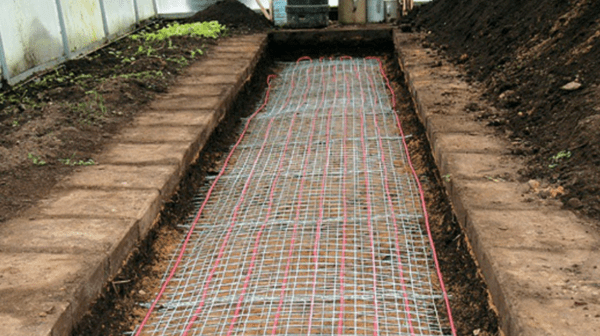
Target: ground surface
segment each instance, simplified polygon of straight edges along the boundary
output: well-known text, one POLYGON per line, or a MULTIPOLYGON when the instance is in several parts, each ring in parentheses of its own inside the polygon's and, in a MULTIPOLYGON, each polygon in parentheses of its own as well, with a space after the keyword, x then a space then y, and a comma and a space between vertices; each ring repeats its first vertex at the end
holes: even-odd
POLYGON ((387 88, 378 61, 358 58, 340 60, 336 58, 285 63, 271 85, 270 98, 264 110, 253 118, 214 188, 194 228, 180 265, 157 304, 167 309, 152 309, 142 335, 180 334, 187 326, 202 335, 222 335, 228 330, 247 335, 263 335, 273 328, 279 335, 323 334, 392 335, 414 332, 438 336, 447 325, 438 318, 444 315, 444 305, 436 305, 440 292, 426 233, 421 228, 423 214, 416 186, 404 152, 387 88), (195 323, 188 322, 193 315, 198 318, 195 323), (203 292, 202 298, 191 294, 203 292))
MULTIPOLYGON (((0 92, 0 224, 33 205, 46 194, 55 183, 78 166, 95 164, 94 157, 103 147, 104 142, 114 134, 124 125, 158 93, 165 92, 179 73, 191 62, 202 57, 200 51, 216 44, 214 39, 183 36, 177 36, 164 41, 159 41, 149 44, 126 37, 82 58, 68 62, 23 84, 0 92)), ((246 7, 237 3, 248 10, 226 11, 215 11, 214 6, 206 10, 210 15, 197 14, 196 18, 228 22, 247 22, 248 12, 257 15, 246 7)), ((265 25, 259 16, 252 19, 254 23, 231 28, 227 34, 247 33, 264 29, 265 25)), ((168 22, 157 22, 137 32, 153 32, 172 23, 168 22)), ((229 1, 225 3, 228 10, 239 9, 229 1)))
MULTIPOLYGON (((174 50, 167 44, 155 46, 156 51, 149 54, 138 53, 139 43, 126 38, 82 59, 68 63, 57 70, 13 90, 4 92, 0 105, 1 120, 0 151, 0 206, 1 222, 13 217, 43 197, 58 180, 75 169, 77 165, 90 164, 103 147, 103 143, 128 122, 158 92, 164 92, 185 65, 198 55, 191 56, 193 51, 213 44, 212 40, 181 38, 173 39, 174 50)), ((487 303, 486 291, 450 211, 447 201, 437 203, 444 195, 438 184, 432 183, 427 196, 430 203, 434 225, 434 238, 441 251, 442 267, 450 289, 460 334, 470 334, 479 328, 482 335, 495 333, 497 322, 487 303)), ((162 225, 157 235, 167 239, 156 246, 142 246, 136 260, 131 261, 129 271, 108 286, 107 291, 114 291, 107 300, 111 305, 107 308, 94 310, 96 316, 74 334, 80 335, 106 335, 110 329, 112 334, 129 329, 142 312, 136 302, 149 300, 147 288, 160 279, 165 264, 158 265, 157 261, 168 256, 168 250, 174 248, 181 233, 172 227, 162 225), (135 278, 144 280, 136 283, 135 278), (145 270, 140 271, 140 263, 145 270)), ((214 175, 213 163, 218 163, 228 145, 222 140, 215 140, 204 155, 204 162, 198 163, 202 170, 214 175)), ((436 175, 432 161, 423 154, 416 154, 417 162, 422 155, 419 173, 434 182, 436 175)), ((409 147, 426 149, 427 145, 416 116, 403 116, 415 129, 412 133, 421 137, 409 147)), ((173 203, 163 213, 164 223, 174 224, 173 218, 185 216, 186 211, 173 203)), ((174 201, 190 199, 189 190, 183 190, 175 196, 174 201)), ((232 134, 228 125, 216 133, 217 138, 232 134)), ((231 20, 231 11, 220 12, 231 20)), ((381 50, 371 50, 370 54, 378 54, 381 50)), ((189 177, 197 184, 203 181, 189 177)), ((248 33, 248 28, 242 28, 241 33, 248 33)), ((405 95, 404 104, 411 105, 405 95)))
POLYGON ((412 15, 412 24, 419 30, 430 31, 429 44, 444 51, 455 63, 463 63, 470 78, 480 81, 486 86, 489 96, 501 109, 500 114, 492 114, 476 104, 470 105, 470 110, 509 137, 513 144, 513 153, 527 159, 528 167, 522 174, 524 179, 535 179, 542 184, 538 189, 540 197, 552 197, 551 191, 564 202, 564 206, 600 220, 600 62, 600 2, 591 0, 550 0, 546 1, 526 0, 513 1, 495 0, 437 0, 418 8, 412 15))
MULTIPOLYGON (((178 193, 163 212, 159 226, 147 245, 142 245, 136 254, 113 283, 108 285, 105 294, 73 335, 95 335, 118 334, 132 329, 140 323, 146 312, 138 303, 151 301, 161 282, 162 275, 166 272, 171 255, 185 232, 180 232, 176 226, 184 221, 190 208, 191 200, 198 189, 207 183, 204 179, 205 174, 212 175, 217 173, 230 145, 236 138, 240 123, 238 118, 252 112, 255 101, 264 86, 266 75, 274 70, 262 66, 259 70, 254 87, 239 98, 239 105, 227 119, 228 123, 219 127, 195 166, 190 169, 188 177, 182 183, 178 193)), ((481 335, 497 335, 497 317, 488 304, 487 291, 470 254, 464 237, 456 220, 453 216, 443 189, 438 182, 440 178, 430 155, 425 134, 412 108, 410 96, 403 85, 404 81, 395 58, 383 55, 386 60, 386 69, 393 83, 398 99, 397 109, 408 112, 400 114, 406 133, 412 135, 408 145, 421 181, 425 190, 434 239, 440 257, 442 270, 451 296, 451 302, 459 335, 468 335, 476 331, 481 335)))

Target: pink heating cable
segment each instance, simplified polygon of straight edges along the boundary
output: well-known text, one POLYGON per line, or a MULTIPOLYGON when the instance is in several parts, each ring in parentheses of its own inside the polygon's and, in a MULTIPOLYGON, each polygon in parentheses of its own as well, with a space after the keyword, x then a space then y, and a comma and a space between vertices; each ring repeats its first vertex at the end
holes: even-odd
MULTIPOLYGON (((304 186, 306 179, 309 155, 306 155, 304 162, 303 161, 302 175, 300 183, 298 200, 296 213, 295 214, 294 224, 292 236, 290 243, 290 248, 283 277, 280 295, 280 298, 274 320, 272 331, 272 335, 276 335, 278 324, 281 314, 288 277, 294 250, 294 246, 296 238, 302 203, 302 199, 304 190, 304 186)), ((323 89, 322 98, 315 111, 311 124, 311 128, 307 150, 307 153, 310 154, 312 150, 312 146, 317 117, 322 106, 323 106, 325 99, 325 91, 323 89)), ((325 82, 323 69, 321 64, 321 78, 323 84, 325 82)), ((306 58, 302 57, 299 61, 306 58)))
MULTIPOLYGON (((315 296, 316 292, 317 278, 319 263, 319 246, 321 234, 321 226, 323 222, 324 213, 325 197, 326 184, 330 160, 330 134, 331 118, 335 104, 339 94, 337 85, 334 84, 335 88, 334 102, 329 110, 328 114, 326 130, 326 157, 323 172, 323 177, 321 183, 321 191, 319 195, 319 215, 317 223, 315 241, 313 250, 314 260, 314 275, 313 279, 309 318, 307 335, 311 334, 314 310, 315 296)), ((334 83, 337 83, 337 67, 333 66, 334 78, 334 83)))
MULTIPOLYGON (((330 136, 333 109, 338 98, 338 81, 346 88, 346 102, 343 109, 342 168, 342 200, 343 208, 341 266, 339 271, 340 287, 340 306, 338 316, 337 335, 344 334, 343 320, 344 316, 345 264, 347 237, 346 233, 347 217, 346 183, 347 165, 347 122, 348 103, 351 98, 349 77, 345 74, 339 80, 337 65, 329 66, 328 73, 333 66, 333 82, 326 83, 335 86, 334 102, 328 112, 327 119, 323 175, 320 183, 319 206, 314 245, 312 250, 314 270, 307 335, 311 333, 315 308, 321 232, 324 216, 326 186, 329 166, 330 136)), ((139 336, 180 265, 193 232, 219 180, 225 172, 234 153, 244 138, 252 121, 268 104, 271 91, 271 79, 275 76, 269 76, 267 81, 268 87, 264 103, 249 118, 239 138, 225 160, 222 168, 209 189, 189 229, 176 260, 135 335, 139 336)), ((263 232, 267 226, 273 210, 274 194, 275 187, 280 179, 283 165, 292 135, 297 113, 291 111, 290 123, 277 166, 276 173, 270 187, 267 214, 254 237, 253 249, 241 291, 238 295, 232 320, 226 322, 230 325, 226 335, 232 335, 250 285, 263 232)), ((360 129, 361 157, 364 170, 364 183, 366 190, 367 222, 371 252, 372 278, 374 310, 373 325, 373 335, 379 335, 378 275, 376 263, 372 200, 370 193, 371 188, 367 165, 367 152, 365 124, 365 91, 354 61, 352 61, 360 86, 362 106, 360 110, 360 129)), ((321 98, 312 118, 307 151, 302 167, 293 230, 279 294, 279 300, 270 335, 276 335, 286 292, 303 201, 303 195, 317 118, 325 102, 325 90, 323 90, 321 98)), ((275 115, 269 121, 262 143, 233 212, 233 216, 227 229, 217 256, 202 289, 201 300, 186 325, 183 335, 187 335, 203 310, 211 282, 219 265, 236 224, 238 214, 254 175, 255 168, 268 143, 275 115)), ((374 115, 377 143, 382 161, 385 196, 391 215, 394 228, 396 253, 398 261, 404 306, 411 335, 416 335, 412 321, 398 239, 398 228, 387 175, 386 157, 383 151, 381 132, 376 116, 374 115)), ((400 121, 396 113, 392 111, 401 137, 408 164, 418 188, 420 201, 425 219, 426 230, 449 319, 452 334, 456 335, 448 298, 436 254, 428 219, 423 190, 411 160, 400 121)), ((379 62, 379 69, 392 96, 392 110, 395 106, 396 98, 379 58, 369 57, 379 62)), ((301 103, 295 108, 297 112, 304 103, 311 86, 310 79, 303 91, 301 103)), ((281 111, 290 103, 292 91, 296 89, 292 73, 291 86, 281 111)), ((325 74, 321 57, 321 83, 325 86, 325 74)), ((375 92, 373 78, 368 75, 371 91, 375 92)), ((297 67, 301 61, 313 61, 307 57, 301 57, 296 63, 297 67)), ((308 79, 312 68, 308 68, 305 73, 308 79)), ((340 60, 352 60, 347 55, 340 60)))
POLYGON ((214 190, 219 179, 224 173, 235 150, 242 141, 250 125, 250 121, 261 111, 265 108, 268 103, 271 90, 271 80, 277 76, 271 74, 267 79, 267 83, 268 87, 264 102, 249 118, 239 138, 228 155, 221 170, 208 191, 205 199, 197 213, 185 238, 177 258, 168 275, 160 289, 155 299, 152 303, 134 336, 139 336, 142 332, 144 327, 147 323, 151 315, 156 308, 158 302, 163 295, 176 272, 177 268, 180 264, 182 260, 191 237, 204 209, 207 204, 211 194, 214 190))
MULTIPOLYGON (((381 137, 378 135, 377 140, 381 155, 382 166, 384 171, 383 178, 384 176, 384 185, 387 201, 391 211, 392 222, 394 227, 396 251, 399 267, 401 285, 403 292, 405 310, 408 316, 408 322, 411 335, 415 334, 414 328, 412 322, 408 297, 404 274, 402 262, 400 254, 400 247, 398 237, 398 225, 389 186, 387 165, 385 164, 387 160, 385 156, 381 137)), ((371 76, 367 75, 375 98, 377 97, 376 90, 371 76)), ((373 121, 378 134, 382 133, 381 132, 376 116, 374 114, 373 121)), ((376 98, 374 105, 374 107, 378 105, 378 101, 376 98)))
MULTIPOLYGON (((253 248, 251 260, 243 286, 242 292, 238 301, 234 315, 228 331, 227 336, 231 335, 234 329, 236 321, 239 317, 245 294, 248 287, 249 283, 255 263, 262 234, 269 223, 269 221, 273 208, 275 188, 283 170, 283 165, 292 135, 293 127, 298 113, 294 113, 290 122, 283 151, 280 157, 276 175, 270 187, 268 208, 263 223, 256 236, 255 243, 253 248)), ((301 103, 296 108, 297 112, 304 104, 311 86, 311 81, 309 80, 303 95, 301 103)), ((307 77, 309 77, 311 68, 307 68, 306 73, 307 77)))
MULTIPOLYGON (((399 129, 408 164, 418 188, 421 204, 425 219, 425 224, 435 265, 436 272, 440 282, 441 290, 443 294, 451 330, 453 335, 456 335, 456 330, 453 319, 448 295, 444 283, 432 235, 430 226, 428 213, 425 200, 425 194, 411 159, 406 141, 405 135, 399 118, 397 114, 393 112, 398 129, 399 129)), ((392 96, 392 108, 394 109, 396 105, 396 95, 385 72, 383 64, 380 58, 374 57, 367 57, 366 59, 375 59, 379 64, 380 71, 392 96)))
MULTIPOLYGON (((269 134, 276 116, 273 116, 270 120, 265 133, 263 141, 258 154, 257 154, 252 166, 250 173, 243 187, 239 201, 237 203, 233 213, 232 220, 218 254, 215 264, 211 270, 204 286, 201 300, 191 319, 184 330, 183 336, 187 336, 188 333, 197 319, 205 304, 209 286, 222 258, 237 219, 237 215, 244 200, 249 187, 252 182, 252 178, 254 174, 256 165, 257 165, 268 142, 269 134)), ((290 103, 291 95, 295 87, 294 77, 292 76, 290 89, 288 95, 288 97, 285 103, 281 108, 282 110, 290 103)), ((235 148, 230 152, 233 153, 235 148)), ((250 120, 248 122, 249 125, 250 120)))

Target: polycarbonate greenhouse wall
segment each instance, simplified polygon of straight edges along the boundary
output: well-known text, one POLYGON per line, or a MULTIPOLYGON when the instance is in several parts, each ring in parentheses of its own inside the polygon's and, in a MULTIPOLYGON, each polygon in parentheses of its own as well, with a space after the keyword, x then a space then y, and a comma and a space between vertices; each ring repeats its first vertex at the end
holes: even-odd
POLYGON ((99 47, 133 30, 137 23, 160 16, 170 17, 188 14, 203 9, 218 0, 0 0, 0 75, 12 86, 39 71, 50 68, 68 59, 74 58, 99 47))
POLYGON ((158 0, 0 0, 0 61, 2 65, 2 76, 11 85, 19 82, 36 72, 53 66, 67 59, 74 58, 132 30, 137 23, 155 17, 158 12, 158 0))
MULTIPOLYGON (((220 0, 0 0, 0 78, 5 79, 11 86, 42 70, 50 68, 66 60, 74 58, 93 50, 133 30, 138 23, 157 17, 177 18, 186 16, 206 8, 220 0)), ((274 0, 275 10, 275 23, 281 25, 285 23, 285 0, 274 0)), ((259 8, 255 0, 238 0, 254 10, 259 8)), ((269 7, 269 0, 260 0, 264 7, 269 7)), ((337 6, 338 0, 328 0, 331 6, 337 6)))

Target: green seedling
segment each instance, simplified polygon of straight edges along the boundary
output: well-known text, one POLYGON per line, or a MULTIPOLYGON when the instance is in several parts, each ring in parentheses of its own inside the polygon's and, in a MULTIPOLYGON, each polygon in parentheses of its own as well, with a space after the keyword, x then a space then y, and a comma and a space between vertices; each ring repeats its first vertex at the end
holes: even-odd
POLYGON ((560 163, 566 159, 569 159, 572 155, 572 153, 568 150, 563 150, 558 153, 550 158, 550 159, 552 163, 547 166, 551 169, 556 168, 560 163))
POLYGON ((77 81, 90 78, 94 77, 90 74, 81 74, 74 78, 77 81))
POLYGON ((122 55, 122 51, 109 51, 108 54, 112 55, 118 58, 122 55))
POLYGON ((194 58, 195 58, 196 55, 200 56, 203 55, 203 51, 202 50, 198 48, 199 49, 193 50, 189 53, 191 53, 191 57, 194 58))
POLYGON ((147 56, 151 56, 156 50, 151 45, 148 45, 144 46, 139 46, 137 51, 136 54, 137 55, 144 54, 147 56))
POLYGON ((179 64, 178 65, 183 67, 188 65, 188 60, 183 56, 179 57, 181 58, 169 58, 166 60, 175 63, 179 64))
POLYGON ((127 79, 133 78, 142 80, 146 79, 150 79, 160 77, 164 77, 164 75, 162 71, 150 70, 152 71, 145 71, 136 73, 126 74, 122 74, 117 77, 119 77, 127 79))
POLYGON ((127 64, 134 63, 132 62, 136 60, 135 59, 134 57, 128 58, 130 57, 127 57, 120 61, 122 62, 120 63, 127 64))
POLYGON ((505 180, 501 178, 496 178, 489 176, 485 176, 485 178, 496 183, 503 182, 505 182, 505 180))
POLYGON ((95 161, 94 163, 93 159, 83 160, 74 160, 71 158, 68 158, 64 159, 59 159, 59 163, 60 162, 65 165, 70 166, 88 166, 95 165, 95 161))
POLYGON ((144 32, 132 35, 129 37, 134 40, 142 40, 146 42, 163 41, 175 36, 190 36, 194 37, 217 38, 220 34, 226 30, 225 26, 221 25, 216 21, 212 21, 208 22, 202 22, 186 24, 180 24, 176 22, 155 32, 144 32))
POLYGON ((107 109, 104 103, 104 99, 103 96, 96 91, 94 90, 90 90, 92 91, 87 91, 86 94, 90 94, 94 96, 94 102, 95 100, 97 106, 100 110, 102 115, 103 116, 107 114, 107 109))
POLYGON ((42 159, 38 156, 31 153, 28 153, 28 159, 30 159, 34 165, 39 166, 43 166, 47 164, 47 162, 42 159))
POLYGON ((12 123, 12 127, 18 127, 20 125, 18 120, 13 120, 12 123))
POLYGON ((444 174, 446 175, 442 175, 442 179, 446 182, 447 182, 447 183, 451 181, 451 174, 444 174))
POLYGON ((105 105, 103 96, 96 91, 92 90, 86 92, 86 94, 92 96, 91 99, 75 104, 67 104, 75 115, 79 117, 79 122, 85 124, 91 125, 95 122, 103 119, 107 115, 108 111, 105 105))

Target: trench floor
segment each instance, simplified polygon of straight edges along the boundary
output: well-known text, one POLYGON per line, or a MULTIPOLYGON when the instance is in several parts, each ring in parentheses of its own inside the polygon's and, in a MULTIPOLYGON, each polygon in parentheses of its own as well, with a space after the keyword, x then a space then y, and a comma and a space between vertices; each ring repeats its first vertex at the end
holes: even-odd
POLYGON ((199 193, 195 212, 182 225, 188 232, 172 259, 158 295, 147 303, 147 315, 133 334, 138 335, 305 335, 313 334, 358 335, 440 335, 452 333, 453 327, 431 237, 422 190, 406 149, 406 138, 393 107, 395 98, 378 58, 343 58, 334 59, 300 59, 296 62, 279 64, 279 76, 269 78, 267 95, 255 113, 250 116, 240 138, 224 162, 222 170, 210 177, 214 183, 199 193))

